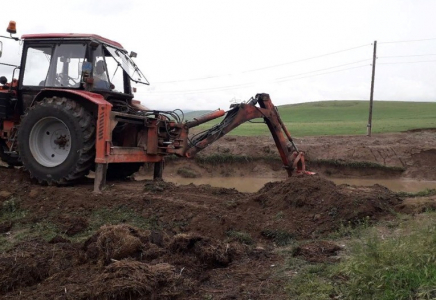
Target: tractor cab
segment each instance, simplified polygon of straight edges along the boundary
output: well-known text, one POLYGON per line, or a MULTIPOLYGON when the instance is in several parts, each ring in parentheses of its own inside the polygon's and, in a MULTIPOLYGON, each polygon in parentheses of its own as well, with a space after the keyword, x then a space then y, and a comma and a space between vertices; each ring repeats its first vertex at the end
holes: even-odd
POLYGON ((131 81, 138 83, 149 84, 145 77, 127 53, 120 44, 97 35, 87 34, 32 34, 22 36, 23 44, 23 53, 20 70, 20 77, 18 85, 18 92, 22 95, 24 108, 28 107, 36 95, 43 89, 67 89, 84 90, 102 95, 106 98, 125 99, 133 99, 131 81))
MULTIPOLYGON (((17 113, 21 114, 34 102, 37 96, 41 91, 54 89, 61 90, 82 90, 102 95, 106 100, 111 101, 111 99, 128 101, 134 98, 131 82, 149 85, 148 81, 132 59, 137 56, 135 52, 128 53, 119 43, 93 34, 28 34, 22 36, 23 49, 20 66, 16 66, 1 62, 1 65, 15 67, 11 74, 13 79, 19 69, 19 78, 14 82, 9 84, 5 83, 5 77, 0 81, 3 89, 14 90, 15 96, 19 101, 15 108, 19 108, 17 113)), ((20 40, 12 36, 16 31, 15 22, 11 21, 7 30, 11 36, 0 36, 4 38, 20 40)), ((3 46, 0 41, 0 57, 3 51, 3 46)))

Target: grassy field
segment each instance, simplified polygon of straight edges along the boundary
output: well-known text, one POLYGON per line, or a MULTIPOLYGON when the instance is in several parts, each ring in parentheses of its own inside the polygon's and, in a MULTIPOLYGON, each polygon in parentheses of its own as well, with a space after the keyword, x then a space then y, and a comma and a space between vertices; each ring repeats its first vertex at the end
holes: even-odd
MULTIPOLYGON (((369 107, 369 101, 324 101, 291 105, 279 106, 279 110, 281 117, 291 134, 296 137, 306 136, 327 135, 353 135, 366 134, 367 130, 369 107)), ((421 128, 436 128, 436 103, 428 102, 408 102, 386 101, 375 101, 373 107, 373 120, 372 133, 396 132, 421 128)), ((269 135, 269 131, 265 124, 245 123, 229 134, 236 135, 249 136, 258 135, 269 135)), ((202 125, 197 128, 204 130, 218 123, 220 119, 202 125)))
POLYGON ((346 299, 361 300, 373 299, 382 300, 436 299, 436 252, 435 248, 436 238, 435 213, 430 211, 416 218, 406 215, 398 215, 396 219, 379 224, 375 227, 365 223, 356 228, 351 228, 344 227, 330 238, 345 246, 341 258, 338 263, 309 263, 286 253, 286 248, 282 249, 284 256, 288 258, 287 266, 281 271, 283 275, 288 271, 297 274, 291 278, 285 276, 285 288, 291 299, 312 300, 346 299))

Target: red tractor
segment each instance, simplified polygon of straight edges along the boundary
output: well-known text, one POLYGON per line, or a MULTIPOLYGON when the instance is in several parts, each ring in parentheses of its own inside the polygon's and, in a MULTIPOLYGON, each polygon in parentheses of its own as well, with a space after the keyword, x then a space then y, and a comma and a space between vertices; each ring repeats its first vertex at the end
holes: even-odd
POLYGON ((177 111, 160 111, 147 109, 134 99, 131 82, 149 85, 148 81, 132 59, 137 54, 128 52, 118 43, 94 34, 26 34, 19 39, 12 35, 16 33, 15 22, 11 21, 7 30, 10 35, 1 37, 22 41, 23 47, 20 67, 0 62, 0 64, 12 68, 12 81, 8 83, 6 77, 0 76, 0 156, 3 161, 12 166, 22 165, 40 183, 61 185, 73 183, 95 170, 94 190, 99 192, 107 178, 122 178, 133 174, 145 163, 155 163, 154 178, 162 178, 163 158, 168 155, 191 157, 242 123, 255 118, 263 118, 272 134, 289 177, 295 168, 300 172, 305 172, 304 156, 296 147, 267 94, 258 94, 247 103, 234 105, 226 112, 219 110, 189 122, 184 122, 177 111), (189 128, 225 115, 223 120, 209 130, 188 138, 189 128), (291 147, 286 146, 290 141, 291 147))

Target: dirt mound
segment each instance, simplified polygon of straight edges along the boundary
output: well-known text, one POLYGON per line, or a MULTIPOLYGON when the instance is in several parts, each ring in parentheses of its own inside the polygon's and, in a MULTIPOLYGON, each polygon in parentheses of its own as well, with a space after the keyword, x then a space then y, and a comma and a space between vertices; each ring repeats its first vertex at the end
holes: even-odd
POLYGON ((209 238, 207 238, 197 235, 180 234, 175 236, 168 248, 174 253, 193 254, 198 258, 202 264, 205 264, 214 267, 223 267, 228 265, 232 261, 233 257, 241 252, 241 247, 239 247, 233 243, 232 245, 219 242, 214 242, 209 238))
POLYGON ((60 229, 60 230, 68 236, 73 236, 86 230, 86 229, 89 225, 87 219, 81 217, 65 215, 60 215, 54 222, 60 229))
POLYGON ((103 273, 90 283, 92 287, 92 295, 90 295, 92 299, 112 299, 116 300, 131 299, 173 299, 176 295, 180 294, 180 286, 184 284, 184 279, 176 274, 174 266, 164 263, 154 265, 150 265, 141 262, 129 260, 124 260, 111 264, 104 269, 103 273))
POLYGON ((365 220, 369 221, 377 220, 392 213, 392 208, 401 201, 396 194, 378 184, 371 187, 358 187, 346 185, 336 185, 332 182, 317 176, 301 176, 291 178, 282 182, 268 183, 245 204, 246 210, 256 204, 252 209, 261 210, 263 216, 269 216, 269 218, 263 218, 264 231, 270 232, 275 230, 285 231, 297 238, 305 238, 313 236, 319 236, 334 231, 342 224, 356 224, 365 220))
POLYGON ((341 249, 342 248, 332 242, 324 241, 316 241, 308 243, 298 246, 293 252, 293 257, 300 257, 307 261, 312 262, 330 262, 335 261, 334 256, 336 256, 341 249))
POLYGON ((83 243, 74 243, 57 235, 49 242, 38 240, 22 243, 7 252, 0 255, 0 295, 7 294, 9 298, 24 299, 54 299, 66 294, 72 299, 171 299, 178 298, 182 295, 189 295, 198 288, 198 283, 211 277, 207 274, 217 268, 226 267, 246 249, 236 244, 227 244, 199 235, 188 235, 182 234, 170 237, 162 232, 143 230, 122 223, 122 225, 102 226, 93 236, 83 243))
POLYGON ((147 240, 147 237, 143 234, 141 234, 139 230, 130 226, 122 224, 124 225, 104 226, 95 234, 85 242, 84 247, 88 258, 93 259, 102 259, 106 265, 112 260, 118 260, 126 258, 135 258, 140 256, 143 248, 143 244, 142 240, 147 240))
POLYGON ((47 278, 62 271, 73 267, 81 260, 77 246, 67 243, 58 243, 54 245, 41 240, 36 240, 23 243, 19 245, 11 251, 0 256, 0 292, 4 293, 21 287, 32 286, 43 281, 47 278))

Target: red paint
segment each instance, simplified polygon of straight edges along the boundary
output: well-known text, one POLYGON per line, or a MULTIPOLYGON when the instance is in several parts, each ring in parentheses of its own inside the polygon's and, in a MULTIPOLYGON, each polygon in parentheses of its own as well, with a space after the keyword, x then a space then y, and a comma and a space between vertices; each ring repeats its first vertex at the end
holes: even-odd
POLYGON ((65 93, 74 94, 82 97, 98 105, 105 105, 111 107, 113 107, 111 103, 105 100, 103 96, 99 94, 87 91, 81 90, 60 89, 46 88, 45 87, 35 98, 35 99, 39 99, 42 95, 48 91, 52 91, 61 93, 65 93))
POLYGON ((123 49, 122 45, 119 43, 94 34, 89 34, 69 33, 49 33, 45 34, 26 34, 21 37, 23 40, 34 39, 47 39, 60 38, 58 39, 65 38, 72 38, 77 39, 82 38, 91 39, 95 39, 113 46, 119 48, 123 49))

